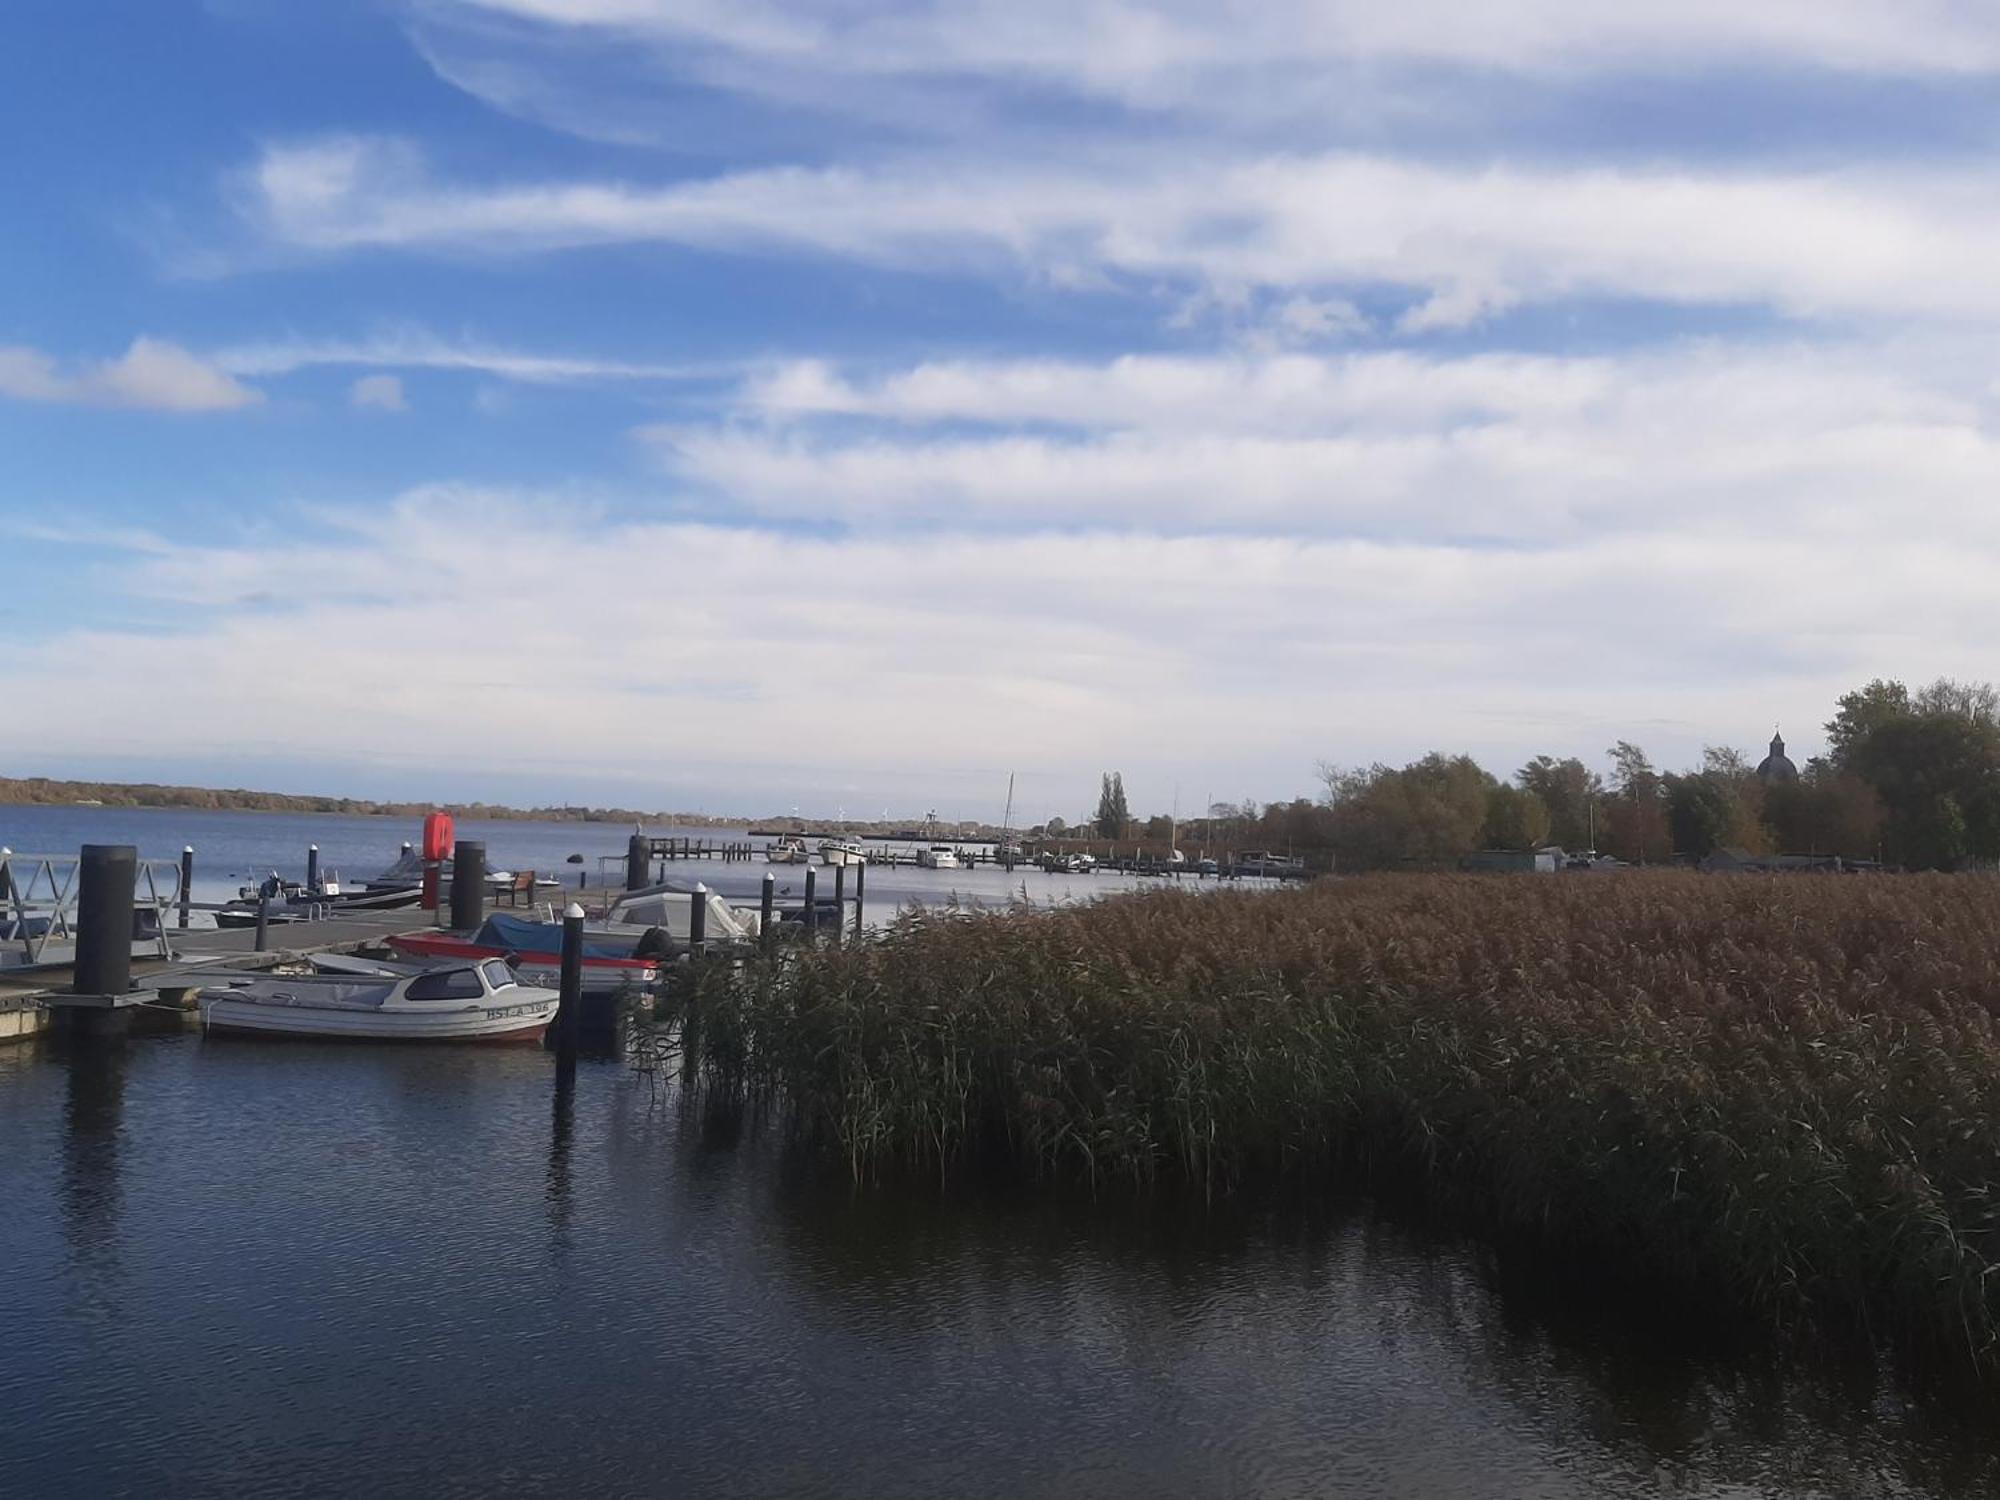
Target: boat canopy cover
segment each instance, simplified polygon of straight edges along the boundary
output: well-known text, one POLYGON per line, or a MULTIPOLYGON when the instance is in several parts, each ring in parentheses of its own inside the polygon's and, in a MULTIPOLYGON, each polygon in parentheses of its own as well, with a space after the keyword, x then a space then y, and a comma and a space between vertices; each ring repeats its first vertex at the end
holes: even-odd
MULTIPOLYGON (((480 946, 501 948, 513 952, 540 954, 560 954, 562 945, 562 926, 558 923, 546 923, 504 913, 490 914, 473 939, 480 946)), ((582 955, 587 958, 628 958, 633 956, 634 940, 640 935, 635 931, 632 936, 606 937, 585 932, 582 955)))
MULTIPOLYGON (((689 941, 692 887, 669 885, 631 892, 613 905, 607 919, 613 924, 658 927, 667 931, 677 942, 689 941)), ((712 890, 706 894, 705 938, 712 942, 754 940, 761 925, 757 914, 735 908, 712 890)))

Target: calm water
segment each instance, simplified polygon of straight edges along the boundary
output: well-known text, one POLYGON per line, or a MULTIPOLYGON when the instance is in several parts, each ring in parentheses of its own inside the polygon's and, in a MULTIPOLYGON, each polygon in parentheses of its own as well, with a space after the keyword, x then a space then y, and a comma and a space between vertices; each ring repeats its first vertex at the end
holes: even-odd
POLYGON ((1993 1494, 1995 1455, 1961 1427, 1924 1425, 1878 1395, 1753 1375, 1574 1318, 1555 1322, 1493 1290, 1469 1251, 1423 1240, 1358 1211, 1317 1222, 849 1191, 833 1174, 802 1171, 759 1137, 706 1131, 615 1062, 585 1063, 567 1096, 542 1052, 275 1045, 174 1036, 68 1052, 48 1042, 0 1051, 0 1261, 7 1273, 0 1384, 0 1495, 569 1494, 932 1496, 1508 1496, 1993 1494))
MULTIPOLYGON (((141 858, 176 863, 185 844, 196 848, 195 898, 225 900, 274 869, 290 878, 303 878, 309 844, 320 846, 322 867, 361 882, 396 861, 402 841, 420 841, 420 821, 389 818, 154 809, 0 806, 0 845, 21 852, 72 857, 85 842, 135 844, 141 858)), ((1064 876, 1020 869, 1010 873, 987 867, 956 872, 882 866, 869 871, 866 888, 871 916, 882 919, 906 903, 992 905, 1025 899, 1042 904, 1087 899, 1119 889, 1160 883, 1111 875, 1064 876)), ((614 859, 611 879, 622 883, 628 826, 607 824, 465 820, 455 826, 459 837, 486 841, 488 868, 536 871, 574 884, 580 870, 597 879, 601 856, 614 859), (570 854, 583 854, 584 866, 567 864, 570 854)), ((777 874, 781 898, 802 893, 804 867, 691 861, 670 864, 668 873, 677 880, 703 881, 727 896, 755 900, 766 869, 777 874)), ((693 829, 650 826, 647 832, 717 842, 748 839, 746 829, 693 829)), ((821 869, 818 890, 830 895, 834 871, 821 869)))

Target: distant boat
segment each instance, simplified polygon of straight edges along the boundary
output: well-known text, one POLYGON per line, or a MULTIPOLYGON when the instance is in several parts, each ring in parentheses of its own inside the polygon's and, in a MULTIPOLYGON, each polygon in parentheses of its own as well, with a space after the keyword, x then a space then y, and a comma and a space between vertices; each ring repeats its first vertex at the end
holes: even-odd
POLYGON ((317 974, 248 979, 200 991, 197 1002, 205 1030, 263 1035, 390 1041, 532 1041, 540 1038, 556 1014, 560 995, 553 989, 523 985, 505 963, 495 960, 427 969, 415 974, 379 977, 317 974))
POLYGON ((767 860, 771 863, 782 864, 809 863, 811 858, 810 852, 803 837, 795 834, 786 834, 779 837, 767 850, 767 860))
POLYGON ((932 844, 917 851, 916 862, 919 866, 934 869, 961 869, 964 863, 959 854, 953 847, 945 844, 932 844))
POLYGON ((828 839, 819 845, 820 862, 828 866, 857 866, 867 864, 868 858, 864 846, 858 841, 828 839))
POLYGON ((1249 851, 1238 856, 1235 866, 1236 874, 1279 879, 1303 878, 1308 872, 1303 859, 1261 851, 1249 851))
POLYGON ((414 905, 422 896, 419 888, 402 886, 378 888, 372 884, 359 891, 345 891, 336 875, 329 874, 316 890, 297 882, 283 880, 274 873, 258 886, 239 887, 238 897, 215 910, 214 921, 219 928, 238 929, 256 926, 261 899, 267 923, 283 923, 310 920, 320 914, 393 910, 414 905))

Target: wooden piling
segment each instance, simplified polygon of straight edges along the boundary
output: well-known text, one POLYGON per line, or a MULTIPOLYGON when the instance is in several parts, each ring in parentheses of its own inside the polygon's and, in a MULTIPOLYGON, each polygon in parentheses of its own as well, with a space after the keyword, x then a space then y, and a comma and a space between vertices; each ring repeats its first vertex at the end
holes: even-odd
POLYGON ((866 863, 855 866, 854 926, 855 934, 858 939, 864 932, 863 908, 864 904, 866 863))
POLYGON ((809 865, 804 872, 804 896, 805 904, 804 917, 806 932, 809 941, 817 937, 818 915, 815 889, 816 885, 816 870, 809 865))
POLYGON ((178 906, 178 927, 182 930, 187 930, 190 924, 191 892, 194 864, 194 847, 184 846, 180 860, 180 886, 178 906))
POLYGON ((776 876, 766 872, 762 881, 760 908, 760 941, 767 951, 775 939, 775 924, 774 905, 776 876))
POLYGON ((845 881, 847 868, 845 864, 835 866, 835 894, 836 916, 831 935, 835 944, 839 944, 843 938, 845 926, 845 881))

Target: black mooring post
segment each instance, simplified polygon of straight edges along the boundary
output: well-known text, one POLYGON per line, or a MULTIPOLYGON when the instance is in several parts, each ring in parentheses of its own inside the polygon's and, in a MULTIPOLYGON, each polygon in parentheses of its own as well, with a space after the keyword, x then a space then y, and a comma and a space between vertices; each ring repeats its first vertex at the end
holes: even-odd
POLYGON ((194 846, 184 846, 180 861, 180 887, 178 911, 178 927, 184 931, 190 925, 191 891, 194 863, 194 846))
POLYGON ((760 906, 760 940, 767 949, 775 941, 774 910, 776 875, 767 872, 762 879, 760 906))
POLYGON ((857 938, 864 933, 864 920, 863 915, 865 892, 865 879, 866 863, 855 867, 854 930, 857 938))
POLYGON ((835 896, 836 916, 832 931, 833 941, 837 944, 841 941, 845 926, 845 885, 847 868, 845 864, 835 866, 835 896))
POLYGON ((130 990, 134 902, 137 858, 135 846, 127 845, 83 845, 80 853, 77 937, 73 992, 82 995, 123 995, 130 990))
POLYGON ((808 939, 816 938, 818 925, 818 916, 815 890, 816 882, 816 870, 808 865, 804 877, 804 918, 808 939))
POLYGON ((476 931, 483 923, 486 876, 486 847, 483 841, 459 841, 455 843, 453 857, 453 877, 451 891, 452 929, 469 932, 476 931))
POLYGON ((634 833, 628 841, 627 865, 625 885, 628 891, 644 888, 648 883, 648 874, 650 861, 648 841, 640 834, 634 833))
POLYGON ((565 1061, 574 1061, 581 1024, 581 1001, 584 913, 580 905, 572 903, 564 913, 559 975, 559 1001, 556 1029, 558 1055, 565 1061))
POLYGON ((691 896, 689 938, 690 949, 697 957, 703 952, 705 945, 708 891, 704 884, 697 883, 691 896))
POLYGON ((13 891, 10 859, 12 851, 4 846, 0 846, 0 903, 11 902, 13 891))
POLYGON ((319 887, 319 847, 312 843, 308 848, 305 886, 308 895, 317 895, 319 887))
POLYGON ((268 951, 269 902, 269 890, 260 886, 257 901, 254 948, 258 952, 268 951))

